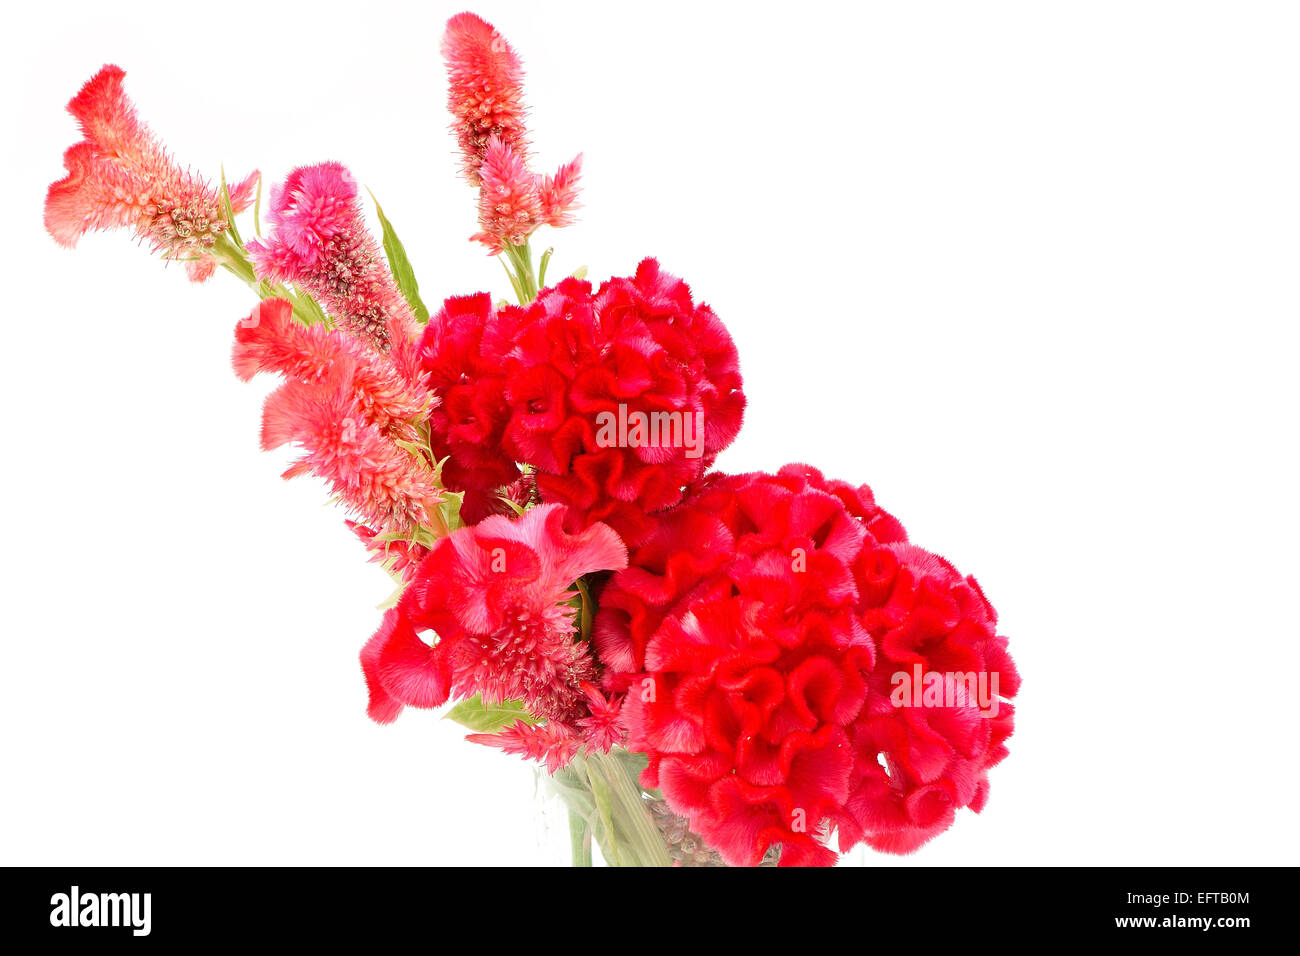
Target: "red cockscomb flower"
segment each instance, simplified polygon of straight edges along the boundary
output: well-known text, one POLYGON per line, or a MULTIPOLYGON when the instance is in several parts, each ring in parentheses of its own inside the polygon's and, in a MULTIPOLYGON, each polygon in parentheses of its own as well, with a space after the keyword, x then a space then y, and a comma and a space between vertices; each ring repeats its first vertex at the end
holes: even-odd
POLYGON ((509 412, 505 399, 505 377, 499 358, 505 347, 493 340, 500 333, 490 294, 482 294, 447 299, 441 310, 430 318, 420 345, 420 355, 430 386, 442 399, 430 416, 431 444, 435 456, 443 462, 442 479, 447 489, 464 494, 460 518, 469 525, 507 509, 498 496, 498 490, 521 479, 515 460, 501 447, 509 412))
POLYGON ((450 300, 426 332, 421 351, 433 385, 443 396, 443 407, 431 417, 435 451, 463 459, 447 485, 483 500, 516 476, 515 461, 532 466, 541 500, 566 504, 572 529, 597 521, 609 524, 631 545, 642 539, 652 526, 652 515, 672 507, 739 430, 745 403, 735 346, 722 323, 707 306, 694 304, 687 284, 661 271, 655 259, 642 261, 634 277, 610 279, 594 292, 589 283, 569 278, 542 293, 532 305, 494 310, 487 296, 450 300))
MULTIPOLYGON (((603 590, 594 637, 608 686, 628 691, 622 714, 630 748, 650 757, 643 783, 661 788, 670 806, 732 865, 756 865, 773 844, 780 844, 782 865, 830 864, 836 856, 822 841, 837 826, 843 850, 862 838, 881 849, 911 850, 918 828, 928 837, 951 822, 950 810, 982 800, 982 778, 1005 732, 970 728, 967 711, 955 717, 926 708, 906 713, 891 706, 889 676, 899 662, 1010 669, 1002 638, 957 627, 955 597, 936 618, 905 597, 907 583, 928 597, 937 592, 935 557, 904 543, 903 527, 875 504, 869 490, 829 481, 806 466, 786 466, 777 475, 714 476, 657 524, 654 532, 603 590), (939 651, 969 644, 989 651, 984 655, 939 651), (891 577, 886 554, 900 558, 891 577), (927 758, 909 764, 922 744, 927 758)), ((1014 676, 1003 687, 1014 694, 1014 676)))
MULTIPOLYGON (((45 207, 45 226, 56 241, 72 247, 86 231, 128 227, 168 259, 185 261, 188 274, 195 282, 209 278, 216 267, 210 250, 227 225, 218 191, 174 162, 137 115, 134 106, 123 90, 124 70, 106 64, 68 104, 68 110, 77 119, 85 139, 69 148, 63 157, 68 176, 50 186, 45 207)), ((234 213, 250 206, 259 176, 256 172, 228 190, 234 213)))
POLYGON ((913 851, 950 826, 958 809, 982 810, 988 795, 987 771, 1007 755, 1005 742, 1014 729, 1014 707, 999 697, 1013 697, 1019 689, 1020 677, 996 629, 997 615, 973 577, 963 577, 944 559, 908 543, 878 545, 856 568, 861 603, 867 608, 861 619, 877 646, 877 664, 870 681, 869 704, 851 732, 856 757, 844 814, 838 819, 838 837, 842 850, 862 841, 879 850, 900 853, 913 851), (915 675, 923 676, 923 686, 915 686, 915 675))
POLYGON ((610 528, 596 524, 575 535, 564 532, 564 508, 541 505, 514 521, 496 515, 438 541, 420 565, 402 597, 361 654, 370 694, 369 714, 380 723, 394 719, 404 706, 435 707, 455 696, 481 695, 487 704, 516 699, 535 717, 567 724, 587 716, 583 685, 595 679, 594 662, 586 643, 575 638, 572 584, 585 573, 624 568, 627 549, 610 528), (437 635, 431 645, 420 638, 421 630, 437 635))

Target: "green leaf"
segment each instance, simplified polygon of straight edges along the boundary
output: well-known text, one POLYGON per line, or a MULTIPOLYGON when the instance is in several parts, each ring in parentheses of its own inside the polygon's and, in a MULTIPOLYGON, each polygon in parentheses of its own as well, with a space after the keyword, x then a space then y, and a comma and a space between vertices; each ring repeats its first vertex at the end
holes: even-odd
POLYGON ((580 280, 586 279, 588 272, 588 268, 585 264, 577 268, 571 275, 571 277, 580 280))
POLYGON ((553 247, 546 249, 541 257, 538 274, 538 285, 541 289, 545 287, 545 279, 548 266, 554 251, 553 247))
POLYGON ((520 719, 532 724, 537 722, 535 718, 527 712, 521 702, 510 700, 494 704, 484 704, 478 694, 457 703, 444 714, 444 719, 449 719, 477 733, 490 733, 498 731, 520 719))
POLYGON ((391 223, 385 215, 380 205, 371 191, 371 197, 375 204, 382 229, 383 246, 393 276, 418 321, 424 323, 428 321, 429 312, 419 295, 418 283, 408 256, 391 223))

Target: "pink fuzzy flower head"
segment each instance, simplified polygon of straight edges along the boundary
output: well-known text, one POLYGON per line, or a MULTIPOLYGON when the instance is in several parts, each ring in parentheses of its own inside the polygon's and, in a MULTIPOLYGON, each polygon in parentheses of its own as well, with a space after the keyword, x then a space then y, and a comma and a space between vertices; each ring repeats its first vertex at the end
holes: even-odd
POLYGON ((440 540, 422 562, 399 602, 361 654, 371 696, 369 714, 381 723, 394 719, 404 706, 435 707, 455 696, 481 695, 487 704, 516 699, 534 716, 569 726, 591 715, 584 688, 596 678, 588 644, 576 638, 573 582, 586 573, 625 567, 627 549, 610 528, 596 523, 578 534, 566 533, 564 508, 541 505, 515 520, 495 515, 440 540), (431 644, 420 638, 421 630, 436 636, 431 644))
POLYGON ((267 299, 237 326, 233 359, 237 375, 246 380, 258 372, 280 372, 288 380, 267 399, 263 414, 262 446, 269 450, 294 441, 304 449, 304 456, 283 474, 286 479, 311 472, 325 479, 347 508, 379 531, 399 534, 434 525, 433 510, 442 500, 442 490, 428 460, 398 443, 418 438, 417 427, 437 401, 422 388, 401 377, 392 362, 339 332, 295 324, 290 303, 282 299, 267 299))
POLYGON ((296 168, 283 183, 273 187, 268 218, 272 231, 266 239, 249 242, 248 250, 260 278, 293 283, 306 289, 352 332, 373 347, 386 352, 395 344, 404 349, 412 339, 415 322, 409 306, 390 274, 380 246, 367 229, 354 178, 346 168, 334 162, 296 168))
POLYGON ((552 721, 539 725, 530 724, 522 720, 518 720, 512 725, 492 734, 470 734, 466 739, 474 743, 498 748, 505 753, 515 755, 544 764, 548 772, 553 774, 570 763, 582 745, 580 737, 568 726, 552 721))
MULTIPOLYGON (((175 163, 138 118, 134 106, 123 90, 124 70, 106 64, 68 104, 68 110, 78 121, 85 139, 71 146, 63 157, 68 176, 50 186, 45 207, 45 227, 59 244, 72 247, 86 231, 128 227, 166 258, 186 262, 187 273, 195 281, 207 280, 216 268, 210 250, 227 226, 218 192, 201 179, 175 163)), ((232 211, 241 212, 251 203, 259 176, 256 172, 229 189, 232 211)))
POLYGON ((449 73, 448 107, 454 118, 453 128, 463 155, 465 174, 472 184, 479 185, 479 171, 487 153, 489 141, 494 137, 522 158, 527 149, 522 90, 523 72, 521 61, 504 37, 492 26, 474 14, 466 12, 453 17, 448 21, 441 48, 449 73))
POLYGON ((290 304, 282 299, 267 299, 236 327, 232 361, 237 376, 245 382, 258 373, 277 373, 305 385, 347 387, 366 420, 400 440, 416 440, 418 426, 439 401, 424 385, 424 374, 414 379, 403 374, 389 356, 380 354, 340 330, 328 330, 322 325, 304 326, 293 319, 290 304))
POLYGON ((566 164, 553 176, 540 177, 528 170, 523 153, 494 136, 490 139, 480 172, 481 182, 479 205, 480 232, 471 238, 486 245, 493 253, 500 252, 506 244, 518 246, 524 244, 530 235, 543 225, 561 227, 572 224, 577 207, 578 185, 581 166, 581 156, 566 164))

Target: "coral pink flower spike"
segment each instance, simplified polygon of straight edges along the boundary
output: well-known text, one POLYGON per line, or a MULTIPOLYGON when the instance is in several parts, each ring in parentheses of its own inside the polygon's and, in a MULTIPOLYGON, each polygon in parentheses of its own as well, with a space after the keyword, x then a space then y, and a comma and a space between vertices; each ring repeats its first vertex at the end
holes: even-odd
POLYGON ((523 102, 523 69, 519 57, 496 29, 472 13, 462 13, 449 20, 441 47, 449 77, 448 105, 454 119, 452 127, 462 152, 463 169, 470 182, 480 187, 479 210, 480 231, 470 238, 484 244, 493 255, 508 245, 521 246, 541 224, 559 228, 571 224, 578 205, 578 187, 582 155, 560 167, 553 176, 540 176, 531 171, 523 102))
MULTIPOLYGON (((166 258, 185 262, 190 279, 203 282, 216 270, 211 248, 227 227, 217 190, 175 163, 138 118, 133 105, 122 89, 125 72, 115 65, 105 65, 68 104, 68 110, 78 121, 85 138, 68 149, 63 159, 68 175, 49 187, 45 208, 45 227, 58 243, 71 247, 86 231, 129 228, 166 258)), ((259 176, 256 172, 228 189, 232 208, 237 214, 250 206, 259 176)))

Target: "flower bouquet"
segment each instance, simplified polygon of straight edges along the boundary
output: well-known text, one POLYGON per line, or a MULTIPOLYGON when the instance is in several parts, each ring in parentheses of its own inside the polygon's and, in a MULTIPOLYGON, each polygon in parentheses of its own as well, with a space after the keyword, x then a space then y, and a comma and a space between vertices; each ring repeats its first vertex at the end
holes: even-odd
POLYGON ((652 257, 595 287, 580 274, 556 278, 532 245, 537 230, 569 225, 577 208, 582 157, 539 175, 526 133, 520 58, 494 27, 468 12, 450 19, 442 45, 449 75, 449 104, 466 180, 477 192, 478 242, 502 262, 514 303, 481 292, 453 296, 428 309, 397 231, 377 205, 375 237, 353 175, 338 162, 296 167, 264 197, 260 174, 214 186, 175 163, 136 115, 117 66, 103 67, 68 104, 85 137, 65 153, 66 176, 50 187, 44 221, 53 238, 70 247, 89 229, 127 228, 199 283, 222 269, 245 281, 259 302, 234 328, 234 373, 282 377, 263 408, 261 446, 302 449, 284 476, 317 475, 349 514, 348 527, 398 584, 360 658, 372 719, 387 724, 408 708, 440 708, 471 731, 468 739, 539 763, 569 809, 574 864, 627 865, 826 865, 860 842, 883 852, 908 853, 949 827, 961 807, 979 811, 988 797, 987 771, 1007 753, 1018 676, 978 583, 909 538, 866 486, 830 479, 811 466, 790 463, 769 473, 723 474, 712 465, 740 431, 746 403, 736 347, 719 317, 652 257))

